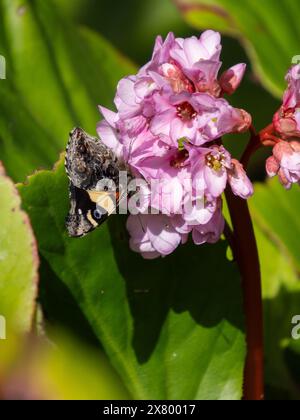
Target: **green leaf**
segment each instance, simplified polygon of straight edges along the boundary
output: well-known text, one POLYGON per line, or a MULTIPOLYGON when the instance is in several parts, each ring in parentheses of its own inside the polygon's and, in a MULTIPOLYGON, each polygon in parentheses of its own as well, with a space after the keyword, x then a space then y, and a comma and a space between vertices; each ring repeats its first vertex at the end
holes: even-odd
POLYGON ((1 199, 0 214, 0 296, 0 316, 5 317, 6 321, 6 335, 8 338, 14 334, 24 333, 30 330, 35 307, 35 301, 37 293, 38 275, 38 268, 39 262, 36 242, 32 230, 27 214, 20 209, 20 199, 18 193, 12 181, 7 177, 1 164, 0 165, 0 195, 1 199))
MULTIPOLYGON (((69 336, 65 333, 61 333, 54 332, 54 340, 56 348, 47 348, 41 358, 41 353, 37 352, 37 358, 33 366, 34 370, 30 376, 30 380, 33 384, 33 386, 37 384, 37 379, 42 383, 52 386, 51 393, 54 397, 64 400, 121 400, 130 399, 128 392, 112 368, 107 360, 100 352, 69 336)), ((47 393, 51 390, 44 389, 47 393)))
MULTIPOLYGON (((44 338, 31 337, 17 343, 21 349, 18 356, 18 361, 10 372, 6 372, 1 391, 4 398, 9 400, 20 399, 30 400, 34 399, 47 400, 120 400, 130 399, 128 392, 102 353, 95 349, 75 339, 64 331, 54 330, 51 334, 51 342, 44 338)), ((15 352, 14 343, 9 342, 11 352, 15 352)))
POLYGON ((134 398, 149 399, 239 399, 242 395, 242 387, 245 345, 242 321, 242 302, 239 276, 235 265, 226 260, 226 243, 222 242, 215 246, 184 246, 171 257, 155 261, 146 261, 129 250, 124 218, 113 216, 110 222, 85 238, 79 240, 67 238, 64 222, 68 209, 67 182, 62 161, 53 172, 44 171, 30 177, 28 185, 20 187, 25 209, 29 212, 39 243, 39 251, 55 275, 71 293, 78 306, 104 348, 109 358, 134 398))
POLYGON ((57 146, 53 144, 52 138, 45 131, 34 119, 27 109, 20 101, 18 96, 10 86, 6 85, 7 81, 0 81, 0 154, 1 158, 5 163, 7 172, 15 181, 24 180, 25 176, 33 172, 37 168, 41 166, 51 166, 53 162, 57 159, 57 146))
POLYGON ((261 263, 263 284, 264 309, 265 313, 266 381, 273 391, 285 392, 292 398, 299 397, 297 389, 297 381, 289 367, 286 357, 286 350, 293 342, 291 337, 292 325, 292 318, 299 313, 300 303, 300 289, 299 276, 300 252, 298 236, 300 235, 300 226, 298 222, 298 210, 300 206, 300 195, 297 186, 287 193, 275 178, 265 184, 257 184, 255 188, 255 195, 250 201, 251 212, 255 223, 261 263))
POLYGON ((253 64, 254 68, 262 83, 274 94, 279 97, 285 88, 284 77, 292 62, 292 58, 299 53, 299 39, 300 35, 299 24, 300 13, 298 0, 283 0, 274 4, 274 0, 245 0, 241 1, 231 0, 175 0, 186 20, 193 26, 199 29, 211 28, 239 38, 244 45, 253 64))
POLYGON ((54 163, 59 153, 65 146, 69 131, 75 126, 81 125, 91 132, 95 132, 99 114, 97 108, 99 103, 110 107, 118 79, 134 72, 134 66, 114 50, 112 46, 92 31, 71 23, 58 12, 51 0, 0 0, 0 53, 7 58, 7 80, 1 81, 0 128, 0 152, 4 162, 9 169, 9 173, 17 180, 21 180, 37 166, 48 166, 54 163), (18 154, 22 156, 23 162, 19 164, 18 154))
POLYGON ((300 220, 298 215, 300 204, 300 198, 299 189, 297 185, 290 191, 286 191, 279 182, 278 179, 268 180, 267 185, 261 184, 257 184, 255 190, 255 194, 251 202, 252 213, 255 220, 260 227, 287 257, 297 270, 300 271, 300 249, 299 245, 300 225, 300 220))
POLYGON ((86 0, 54 0, 55 7, 59 8, 78 22, 91 28, 102 34, 105 38, 110 40, 121 51, 138 63, 143 64, 149 60, 155 37, 159 34, 165 35, 171 30, 177 33, 178 36, 186 36, 190 31, 188 27, 183 21, 179 12, 174 4, 169 0, 126 0, 126 2, 119 1, 117 10, 112 13, 112 3, 108 1, 89 0, 87 4, 86 0))

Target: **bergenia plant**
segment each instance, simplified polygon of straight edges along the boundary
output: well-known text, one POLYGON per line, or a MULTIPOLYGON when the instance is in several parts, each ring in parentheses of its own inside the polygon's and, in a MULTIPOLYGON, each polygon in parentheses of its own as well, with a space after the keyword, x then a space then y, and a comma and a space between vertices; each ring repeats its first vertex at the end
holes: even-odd
POLYGON ((230 99, 242 81, 246 68, 245 64, 237 64, 221 73, 221 38, 219 33, 208 30, 200 36, 185 39, 177 38, 171 32, 164 42, 161 36, 157 38, 151 60, 134 75, 124 78, 119 82, 115 99, 116 112, 100 107, 103 119, 98 126, 98 133, 103 142, 114 151, 117 156, 126 162, 134 177, 145 181, 140 190, 140 210, 129 216, 127 226, 130 236, 130 247, 147 259, 166 257, 191 237, 195 245, 216 243, 224 233, 230 243, 241 272, 243 281, 248 347, 248 355, 245 374, 245 398, 261 399, 263 395, 262 309, 259 261, 253 228, 246 200, 253 195, 253 186, 246 172, 250 157, 260 146, 273 146, 273 153, 266 163, 267 174, 272 177, 277 175, 285 189, 300 181, 300 66, 292 67, 287 76, 288 87, 281 108, 275 115, 271 124, 258 134, 255 130, 251 115, 245 110, 232 107, 230 99), (222 141, 222 136, 242 132, 250 132, 250 141, 240 161, 229 153, 222 141), (224 192, 229 206, 233 233, 224 218, 222 209, 224 192))
POLYGON ((126 161, 136 177, 142 177, 151 186, 156 185, 151 191, 147 214, 131 215, 128 221, 128 228, 131 238, 130 244, 133 251, 140 252, 144 258, 154 258, 172 253, 181 243, 185 243, 191 232, 194 244, 214 243, 218 241, 224 230, 224 219, 222 215, 222 196, 228 183, 231 186, 233 193, 245 199, 252 195, 253 189, 241 163, 234 159, 222 144, 222 135, 243 132, 248 130, 251 124, 251 117, 246 111, 232 107, 224 97, 225 93, 231 94, 238 88, 245 71, 245 64, 239 64, 226 71, 219 78, 221 46, 221 34, 211 31, 205 31, 200 38, 176 39, 171 32, 163 43, 162 37, 157 38, 152 58, 136 75, 128 77, 120 81, 115 99, 116 113, 100 107, 104 120, 98 125, 98 133, 104 143, 115 151, 117 155, 126 161))

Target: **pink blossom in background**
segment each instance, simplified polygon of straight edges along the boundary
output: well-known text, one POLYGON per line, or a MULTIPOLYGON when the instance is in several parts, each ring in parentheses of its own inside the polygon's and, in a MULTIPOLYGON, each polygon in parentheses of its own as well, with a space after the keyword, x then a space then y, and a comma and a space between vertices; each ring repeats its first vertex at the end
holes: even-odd
POLYGON ((291 189, 292 185, 300 182, 300 65, 294 65, 289 71, 286 77, 288 83, 288 87, 283 98, 283 103, 280 109, 275 115, 273 120, 273 124, 276 136, 280 139, 273 149, 273 155, 267 160, 266 165, 267 174, 271 177, 278 175, 280 183, 287 189, 291 189))
POLYGON ((253 187, 243 168, 219 142, 224 134, 245 132, 251 125, 251 117, 246 111, 232 107, 223 94, 233 94, 240 84, 244 75, 246 66, 242 64, 235 65, 218 77, 222 64, 220 60, 221 50, 221 38, 219 33, 212 31, 205 31, 199 38, 193 37, 186 39, 176 38, 171 32, 164 41, 161 37, 157 38, 151 60, 135 75, 124 78, 119 82, 115 99, 116 113, 100 106, 100 111, 104 119, 98 124, 98 133, 103 142, 128 164, 134 176, 144 179, 149 186, 148 197, 142 197, 143 203, 149 202, 149 208, 159 214, 141 214, 129 217, 127 226, 131 237, 130 247, 147 259, 170 254, 191 235, 196 245, 218 242, 224 228, 221 197, 228 183, 235 194, 245 199, 252 195, 253 187))
POLYGON ((266 167, 268 175, 271 177, 278 175, 280 181, 286 189, 290 189, 293 183, 300 183, 300 142, 296 141, 282 141, 277 143, 273 149, 273 155, 267 160, 266 167))
POLYGON ((291 68, 288 73, 286 79, 288 83, 288 88, 285 93, 283 99, 283 103, 280 109, 275 115, 273 120, 276 131, 280 134, 282 138, 288 138, 292 136, 296 137, 300 137, 300 80, 299 82, 300 74, 300 64, 291 68))
POLYGON ((300 65, 298 64, 299 65, 292 66, 290 70, 288 72, 286 78, 287 83, 288 81, 288 88, 285 93, 284 95, 283 102, 283 107, 286 109, 291 109, 295 108, 299 105, 300 101, 300 65))

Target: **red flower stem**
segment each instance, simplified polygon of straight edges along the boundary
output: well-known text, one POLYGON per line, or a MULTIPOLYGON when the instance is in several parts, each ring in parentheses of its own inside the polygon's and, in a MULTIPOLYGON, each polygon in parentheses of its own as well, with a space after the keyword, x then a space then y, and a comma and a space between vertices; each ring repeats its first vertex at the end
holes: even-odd
POLYGON ((241 160, 242 165, 243 163, 244 168, 247 168, 249 164, 250 160, 250 159, 254 153, 262 147, 262 143, 256 139, 258 138, 256 137, 252 137, 245 150, 243 154, 241 160))
POLYGON ((227 221, 225 221, 224 234, 225 238, 232 249, 233 255, 234 260, 236 260, 236 248, 235 237, 231 228, 227 221))
POLYGON ((247 355, 244 376, 244 400, 264 400, 264 370, 263 357, 264 353, 263 348, 263 308, 262 303, 261 280, 259 258, 255 235, 247 201, 240 198, 234 195, 229 187, 226 191, 226 197, 233 225, 235 241, 235 245, 234 253, 241 273, 246 327, 247 347, 247 355))
MULTIPOLYGON (((263 310, 260 267, 258 250, 252 221, 247 201, 240 198, 234 195, 229 187, 226 191, 226 197, 232 222, 234 234, 234 254, 241 274, 245 317, 247 345, 247 355, 244 374, 244 400, 264 400, 264 353, 263 330, 263 310)), ((255 129, 252 125, 250 129, 251 139, 242 157, 241 161, 246 170, 252 156, 260 147, 275 144, 278 140, 274 134, 273 124, 271 124, 257 134, 255 129)))
POLYGON ((248 166, 250 159, 254 153, 262 147, 267 146, 274 146, 276 142, 281 141, 274 134, 273 124, 271 124, 262 130, 257 134, 254 127, 252 125, 249 130, 251 135, 250 140, 242 156, 241 161, 245 168, 248 166))

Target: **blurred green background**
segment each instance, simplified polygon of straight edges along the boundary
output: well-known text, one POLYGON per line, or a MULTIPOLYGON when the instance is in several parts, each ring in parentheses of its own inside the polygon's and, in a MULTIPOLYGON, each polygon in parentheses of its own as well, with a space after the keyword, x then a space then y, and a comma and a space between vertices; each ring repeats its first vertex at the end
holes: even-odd
MULTIPOLYGON (((7 58, 7 80, 0 80, 0 157, 8 177, 0 170, 0 217, 4 222, 0 227, 0 312, 8 318, 9 339, 0 343, 0 398, 89 398, 202 399, 241 399, 245 345, 239 274, 236 266, 226 259, 228 245, 224 241, 213 247, 185 247, 168 259, 147 263, 129 251, 124 219, 115 218, 105 227, 79 242, 67 238, 63 222, 68 210, 68 187, 62 159, 54 171, 42 170, 25 179, 39 169, 51 169, 65 148, 70 130, 78 124, 94 135, 99 115, 96 105, 112 106, 117 80, 135 71, 150 58, 155 37, 173 31, 178 36, 190 36, 208 28, 222 31, 224 69, 242 61, 249 65, 242 85, 231 100, 234 105, 250 112, 258 130, 267 125, 278 108, 285 85, 284 76, 291 63, 292 57, 300 52, 299 0, 243 0, 142 0, 0 0, 0 54, 7 58), (33 330, 39 338, 33 341, 23 338, 23 334, 33 330), (29 214, 33 232, 22 209, 29 214)), ((250 204, 258 240, 262 268, 265 315, 266 373, 267 397, 271 399, 299 399, 300 342, 291 339, 291 318, 300 311, 299 190, 295 188, 287 194, 276 181, 265 182, 264 159, 271 152, 266 150, 258 153, 252 161, 249 174, 256 183, 256 193, 250 204)), ((239 156, 248 140, 245 135, 225 138, 226 144, 235 156, 239 156)))

